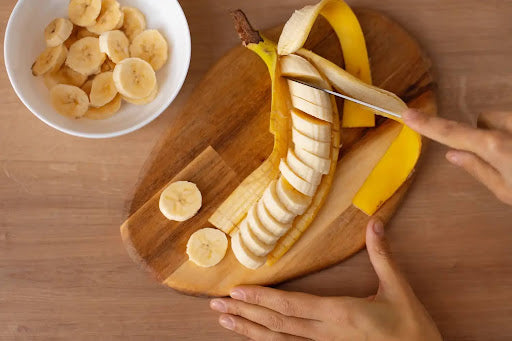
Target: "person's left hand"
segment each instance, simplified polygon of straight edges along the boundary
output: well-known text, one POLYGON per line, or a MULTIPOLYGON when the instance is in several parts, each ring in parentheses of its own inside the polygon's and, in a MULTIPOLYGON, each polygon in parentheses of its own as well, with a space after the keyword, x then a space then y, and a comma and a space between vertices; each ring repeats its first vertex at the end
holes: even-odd
POLYGON ((218 320, 221 326, 256 341, 265 340, 345 340, 356 341, 360 340, 371 341, 403 340, 414 341, 437 341, 442 339, 436 326, 393 261, 384 237, 384 229, 381 221, 373 220, 367 226, 366 240, 369 257, 380 280, 379 290, 375 296, 364 298, 342 297, 320 297, 302 293, 289 292, 257 286, 242 286, 234 288, 231 292, 231 298, 214 299, 209 303, 213 310, 223 313, 218 320))

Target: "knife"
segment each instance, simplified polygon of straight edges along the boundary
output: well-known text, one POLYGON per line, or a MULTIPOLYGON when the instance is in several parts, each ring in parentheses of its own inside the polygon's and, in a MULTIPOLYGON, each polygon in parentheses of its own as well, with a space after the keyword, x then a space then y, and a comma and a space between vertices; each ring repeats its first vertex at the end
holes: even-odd
POLYGON ((387 114, 394 117, 401 119, 402 117, 401 115, 371 104, 342 94, 331 90, 325 89, 316 85, 306 82, 302 80, 287 76, 283 76, 283 78, 299 83, 306 86, 311 87, 316 89, 327 93, 344 99, 364 106, 373 109, 387 114))

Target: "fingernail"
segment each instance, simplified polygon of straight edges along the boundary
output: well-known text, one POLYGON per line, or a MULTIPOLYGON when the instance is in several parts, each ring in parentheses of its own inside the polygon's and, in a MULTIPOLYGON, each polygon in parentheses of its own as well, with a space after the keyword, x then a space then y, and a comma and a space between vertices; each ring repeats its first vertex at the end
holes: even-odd
POLYGON ((245 293, 243 291, 236 289, 232 291, 231 291, 230 295, 233 299, 240 300, 244 301, 245 299, 245 293))
POLYGON ((382 237, 384 236, 384 228, 383 224, 380 220, 376 219, 373 220, 373 225, 372 227, 374 232, 377 236, 382 237))
POLYGON ((450 162, 456 165, 460 165, 461 163, 460 157, 459 157, 458 153, 453 151, 449 151, 448 153, 447 151, 446 157, 448 160, 450 162))
POLYGON ((225 303, 223 301, 216 299, 212 300, 211 299, 210 305, 211 309, 215 310, 216 311, 224 313, 227 312, 227 308, 225 303))
POLYGON ((221 326, 227 329, 232 330, 234 329, 234 321, 231 317, 227 316, 222 316, 221 318, 220 316, 219 322, 221 326))

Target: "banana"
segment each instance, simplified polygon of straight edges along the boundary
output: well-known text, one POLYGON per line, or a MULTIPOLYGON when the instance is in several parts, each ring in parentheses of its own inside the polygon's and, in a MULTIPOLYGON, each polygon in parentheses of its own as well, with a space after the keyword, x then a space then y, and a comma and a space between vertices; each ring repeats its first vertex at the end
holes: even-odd
POLYGON ((86 28, 79 28, 77 32, 77 36, 78 40, 79 40, 86 37, 93 37, 97 38, 100 36, 96 34, 91 32, 86 28))
POLYGON ((262 257, 254 255, 247 247, 243 242, 240 236, 240 231, 237 231, 231 238, 231 247, 234 254, 238 261, 244 266, 250 269, 256 269, 264 265, 266 261, 266 257, 262 257))
POLYGON ((276 190, 276 182, 274 179, 270 184, 265 191, 262 197, 262 201, 264 202, 265 206, 273 217, 278 221, 284 224, 291 223, 295 217, 293 213, 287 210, 283 203, 279 199, 276 190))
POLYGON ((53 86, 50 93, 51 102, 56 111, 65 116, 76 118, 79 118, 85 115, 89 107, 89 99, 86 93, 81 89, 75 86, 61 84, 53 86))
POLYGON ((87 75, 91 75, 97 73, 100 69, 106 58, 106 55, 99 50, 99 39, 92 37, 86 37, 79 40, 72 45, 69 51, 66 61, 66 65, 77 72, 87 75))
POLYGON ((330 157, 331 144, 329 143, 315 140, 301 133, 294 128, 292 128, 292 139, 295 145, 300 148, 304 149, 312 153, 321 157, 328 158, 330 157))
POLYGON ((203 228, 193 233, 190 237, 187 243, 186 253, 188 254, 189 260, 202 267, 211 267, 219 263, 224 257, 228 247, 228 241, 226 235, 220 230, 213 228, 203 228))
POLYGON ((50 23, 45 29, 44 34, 47 46, 50 47, 54 47, 63 44, 71 35, 73 31, 73 23, 67 19, 63 18, 57 18, 50 23))
POLYGON ((131 42, 139 34, 143 32, 146 28, 146 20, 144 15, 141 11, 136 8, 132 7, 123 7, 122 10, 124 14, 124 21, 123 25, 121 29, 123 30, 131 42))
POLYGON ((163 215, 170 220, 177 221, 186 221, 195 215, 201 207, 202 203, 202 197, 201 193, 195 184, 187 181, 178 181, 167 186, 161 194, 159 203, 159 207, 163 215))
POLYGON ((326 108, 310 102, 300 97, 295 96, 291 96, 292 103, 293 107, 321 120, 328 121, 326 122, 332 123, 332 109, 326 108))
POLYGON ((90 102, 93 107, 101 107, 105 105, 113 100, 117 94, 117 89, 113 80, 113 72, 105 72, 96 76, 93 80, 90 95, 90 102))
POLYGON ((261 256, 259 257, 265 256, 273 249, 273 245, 268 245, 263 242, 255 235, 251 229, 250 225, 248 223, 245 219, 240 225, 239 229, 241 238, 245 246, 256 256, 261 256))
POLYGON ((80 87, 87 81, 87 76, 79 73, 64 65, 56 72, 48 73, 43 76, 44 83, 47 87, 49 89, 58 84, 65 84, 80 87))
MULTIPOLYGON (((323 108, 332 116, 332 106, 329 95, 322 91, 305 85, 294 81, 288 80, 288 84, 290 92, 292 96, 300 98, 323 108)), ((332 122, 332 118, 327 121, 332 122)))
POLYGON ((130 46, 130 53, 131 57, 137 57, 149 62, 155 71, 159 70, 168 60, 168 43, 158 30, 147 30, 135 36, 130 46))
POLYGON ((122 18, 125 14, 121 11, 120 4, 115 0, 102 0, 101 10, 95 24, 87 26, 87 29, 91 32, 100 35, 105 32, 110 31, 115 29, 122 18))
POLYGON ((158 84, 157 84, 149 96, 146 97, 141 99, 135 99, 123 96, 123 99, 129 103, 136 105, 143 105, 151 103, 157 96, 159 91, 158 84))
POLYGON ((296 109, 292 109, 291 112, 292 123, 294 128, 298 131, 307 136, 313 139, 324 142, 330 142, 331 136, 331 125, 328 123, 310 116, 296 109))
POLYGON ((149 63, 139 58, 128 58, 116 65, 113 74, 114 81, 118 91, 125 97, 136 99, 142 99, 151 95, 155 88, 157 83, 156 79, 155 72, 149 63))
POLYGON ((78 26, 74 25, 73 28, 71 35, 67 38, 63 44, 69 50, 70 47, 78 40, 77 35, 79 28, 78 26))
POLYGON ((297 215, 302 215, 311 204, 312 198, 301 193, 294 189, 288 182, 284 177, 280 177, 277 183, 276 190, 278 196, 280 200, 286 207, 290 211, 297 215))
POLYGON ((81 88, 89 97, 92 87, 92 85, 93 79, 88 79, 81 87, 81 88))
POLYGON ((320 173, 325 175, 329 173, 331 163, 331 159, 323 158, 308 151, 299 147, 295 147, 294 151, 296 156, 305 164, 314 169, 320 173))
POLYGON ((102 65, 100 69, 101 72, 104 72, 113 71, 115 67, 116 63, 112 62, 108 57, 102 65))
POLYGON ((33 76, 40 76, 50 72, 58 71, 66 59, 68 52, 67 48, 63 45, 58 45, 60 46, 46 48, 40 56, 39 56, 31 67, 33 76))
POLYGON ((124 23, 124 13, 121 8, 121 10, 122 14, 120 19, 116 25, 114 29, 116 30, 120 30, 123 27, 124 23))
POLYGON ((92 25, 96 23, 96 20, 100 13, 102 5, 101 0, 71 0, 68 7, 68 14, 70 19, 75 25, 84 27, 92 25))
POLYGON ((268 245, 273 245, 279 239, 280 235, 276 235, 269 231, 263 224, 260 220, 257 213, 257 204, 252 206, 247 215, 246 220, 251 229, 254 234, 259 240, 268 245))
POLYGON ((294 151, 290 148, 288 152, 286 160, 288 165, 293 172, 306 181, 314 185, 318 185, 321 180, 322 174, 310 167, 303 162, 295 155, 294 151))
POLYGON ((324 80, 323 80, 319 72, 304 58, 295 54, 291 54, 289 55, 283 56, 280 58, 281 74, 284 76, 288 76, 305 80, 313 83, 321 87, 326 88, 330 85, 324 80))
POLYGON ((274 236, 280 237, 284 235, 291 227, 291 223, 284 224, 278 221, 273 217, 265 206, 265 205, 262 199, 256 205, 257 217, 265 229, 272 233, 274 236))
POLYGON ((90 107, 84 116, 86 118, 96 120, 103 120, 109 118, 113 116, 120 110, 122 102, 122 98, 118 93, 112 101, 101 107, 96 108, 94 107, 90 107))
POLYGON ((100 51, 106 53, 109 58, 112 62, 116 64, 120 62, 125 59, 130 57, 129 51, 129 47, 130 43, 127 37, 121 30, 115 30, 102 33, 99 38, 100 51))
POLYGON ((288 165, 284 159, 282 159, 279 167, 282 176, 286 179, 288 183, 292 186, 298 191, 303 194, 311 197, 315 195, 317 187, 317 185, 314 185, 306 181, 293 172, 288 165))

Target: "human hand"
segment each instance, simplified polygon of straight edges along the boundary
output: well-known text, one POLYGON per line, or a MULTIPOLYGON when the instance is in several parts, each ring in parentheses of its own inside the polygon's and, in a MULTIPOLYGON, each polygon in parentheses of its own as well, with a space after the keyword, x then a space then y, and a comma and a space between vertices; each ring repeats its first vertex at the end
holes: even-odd
POLYGON ((231 298, 213 299, 210 303, 211 309, 223 313, 218 320, 222 326, 256 341, 265 340, 345 340, 356 341, 360 340, 371 341, 405 340, 412 341, 437 341, 442 339, 435 325, 392 259, 384 234, 383 223, 374 218, 368 225, 366 232, 366 243, 371 262, 379 278, 380 282, 377 294, 366 298, 340 297, 320 297, 303 293, 287 292, 270 288, 254 286, 242 286, 234 288, 231 292, 231 298))
POLYGON ((507 204, 512 206, 512 112, 486 112, 478 118, 477 129, 466 124, 427 115, 411 109, 403 113, 404 123, 419 133, 438 142, 454 148, 446 153, 446 158, 455 165, 463 168, 492 191, 498 199, 507 204))

